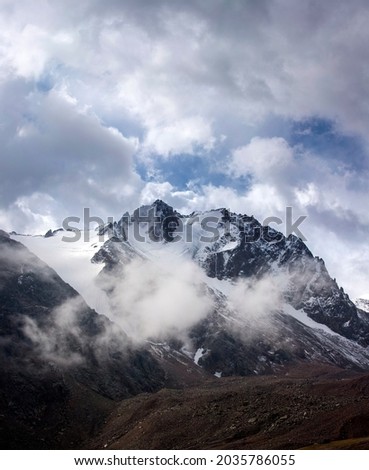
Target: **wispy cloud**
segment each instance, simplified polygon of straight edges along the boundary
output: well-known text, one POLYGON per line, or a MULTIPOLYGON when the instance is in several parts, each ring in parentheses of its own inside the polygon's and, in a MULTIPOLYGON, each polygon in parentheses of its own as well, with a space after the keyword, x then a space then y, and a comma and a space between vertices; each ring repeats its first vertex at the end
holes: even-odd
POLYGON ((120 326, 136 341, 140 342, 150 339, 166 339, 173 337, 185 340, 189 329, 205 317, 211 310, 213 306, 211 297, 207 296, 203 285, 203 274, 201 270, 195 263, 183 259, 178 263, 166 260, 159 264, 147 260, 135 259, 120 270, 100 274, 100 286, 107 292, 111 303, 112 319, 120 326))

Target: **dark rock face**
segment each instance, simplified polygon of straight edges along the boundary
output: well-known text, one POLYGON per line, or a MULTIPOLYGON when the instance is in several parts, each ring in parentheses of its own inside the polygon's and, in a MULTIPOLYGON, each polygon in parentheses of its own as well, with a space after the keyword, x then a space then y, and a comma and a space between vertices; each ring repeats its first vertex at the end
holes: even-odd
MULTIPOLYGON (((0 436, 5 438, 12 426, 20 437, 20 442, 14 441, 13 445, 34 448, 47 446, 51 439, 53 443, 59 442, 57 438, 57 425, 68 420, 66 416, 69 412, 74 416, 78 411, 73 396, 83 401, 81 394, 86 397, 85 410, 90 415, 96 401, 98 409, 106 410, 110 399, 116 400, 142 392, 154 392, 164 384, 164 372, 157 362, 147 350, 134 347, 126 335, 106 317, 99 315, 89 307, 74 289, 63 281, 56 273, 19 243, 0 235, 0 372, 1 382, 0 403, 6 408, 0 428, 0 436), (40 423, 43 419, 48 424, 42 427, 43 431, 50 425, 50 436, 31 431, 34 427, 32 423, 40 423)), ((65 439, 77 439, 71 430, 65 439)), ((93 420, 87 418, 83 426, 90 426, 93 420)), ((9 442, 7 448, 13 448, 9 442)), ((60 437, 60 445, 64 442, 60 437)))
POLYGON ((169 242, 173 241, 173 234, 180 223, 180 214, 175 211, 172 207, 160 200, 156 200, 152 205, 145 205, 138 208, 131 214, 125 212, 119 221, 111 222, 99 228, 99 235, 107 235, 117 241, 128 242, 128 229, 129 225, 133 225, 133 231, 136 237, 143 242, 150 241, 158 242, 162 241, 169 242))
POLYGON ((347 295, 330 276, 323 261, 319 257, 314 257, 302 240, 292 235, 286 238, 280 233, 267 227, 262 227, 258 221, 251 217, 232 214, 227 211, 227 218, 222 220, 221 224, 226 220, 229 226, 235 226, 239 232, 236 238, 238 243, 236 248, 227 252, 219 251, 218 247, 225 244, 232 238, 227 230, 216 242, 208 245, 206 257, 200 261, 208 276, 220 279, 259 278, 277 271, 288 274, 290 285, 286 297, 287 302, 297 309, 302 309, 316 322, 326 325, 335 332, 364 346, 369 346, 369 334, 368 323, 359 316, 357 308, 347 295))
POLYGON ((222 377, 234 376, 264 375, 278 372, 284 366, 300 362, 310 363, 315 361, 355 370, 369 370, 369 354, 361 347, 341 337, 328 336, 321 333, 317 334, 290 316, 279 314, 269 319, 265 327, 255 328, 251 321, 243 325, 235 324, 230 328, 218 313, 214 313, 191 329, 190 336, 195 347, 203 350, 198 364, 207 371, 216 375, 220 373, 222 377), (356 356, 355 360, 351 359, 356 356))
POLYGON ((163 240, 169 242, 173 240, 173 233, 179 225, 179 214, 170 206, 160 200, 156 200, 151 206, 142 206, 134 211, 130 221, 137 226, 141 226, 147 224, 148 228, 148 235, 149 239, 156 242, 163 240))
POLYGON ((120 265, 124 265, 128 263, 139 256, 135 250, 127 243, 121 240, 115 236, 111 236, 104 244, 91 259, 92 263, 98 263, 105 264, 104 270, 111 270, 115 268, 120 265))
POLYGON ((291 295, 291 304, 298 309, 304 309, 308 316, 317 322, 326 325, 335 332, 345 337, 355 341, 365 347, 369 345, 369 334, 368 323, 361 318, 357 308, 343 289, 338 286, 336 281, 331 278, 325 266, 324 261, 318 258, 307 260, 296 276, 292 276, 294 284, 290 290, 296 293, 291 295))

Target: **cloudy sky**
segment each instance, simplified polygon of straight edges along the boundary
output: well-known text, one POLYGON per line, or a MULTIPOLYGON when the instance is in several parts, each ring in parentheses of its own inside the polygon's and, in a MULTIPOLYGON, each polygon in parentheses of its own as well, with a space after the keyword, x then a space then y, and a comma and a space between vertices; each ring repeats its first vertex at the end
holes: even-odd
POLYGON ((60 225, 64 217, 81 214, 83 207, 90 207, 92 213, 106 219, 161 197, 182 212, 222 207, 256 216, 261 221, 270 216, 284 217, 286 206, 292 206, 294 215, 308 215, 301 228, 313 253, 324 258, 330 272, 353 297, 369 293, 369 47, 369 3, 365 0, 189 0, 185 1, 167 0, 0 0, 0 228, 35 234, 60 225))

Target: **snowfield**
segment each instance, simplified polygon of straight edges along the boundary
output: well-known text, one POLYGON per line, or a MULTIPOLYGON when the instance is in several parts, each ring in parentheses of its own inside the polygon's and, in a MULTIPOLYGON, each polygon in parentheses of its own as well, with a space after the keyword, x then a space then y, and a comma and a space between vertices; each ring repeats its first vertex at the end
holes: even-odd
POLYGON ((91 308, 93 308, 98 312, 109 316, 110 309, 106 294, 100 289, 96 287, 95 282, 97 276, 104 265, 91 263, 91 259, 104 243, 99 237, 96 231, 90 231, 87 233, 81 231, 81 236, 78 241, 68 242, 62 240, 63 236, 70 236, 68 232, 60 231, 53 236, 46 238, 44 236, 16 235, 11 235, 11 238, 23 244, 43 261, 56 271, 61 278, 79 292, 91 308), (90 240, 85 242, 84 239, 85 235, 90 240))

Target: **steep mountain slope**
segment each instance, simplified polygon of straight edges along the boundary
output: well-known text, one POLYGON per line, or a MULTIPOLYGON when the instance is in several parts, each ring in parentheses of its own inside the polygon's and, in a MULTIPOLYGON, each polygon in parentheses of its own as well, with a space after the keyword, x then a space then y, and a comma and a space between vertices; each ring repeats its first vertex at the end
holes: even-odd
POLYGON ((303 242, 293 235, 285 236, 269 227, 263 227, 254 217, 232 213, 224 208, 183 216, 162 201, 158 200, 151 205, 138 208, 130 215, 127 211, 119 221, 99 227, 97 231, 83 232, 78 242, 61 242, 63 236, 73 238, 74 234, 59 231, 47 233, 48 237, 16 237, 53 265, 61 267, 60 259, 81 260, 73 275, 69 273, 64 261, 63 273, 77 289, 81 288, 90 304, 103 306, 103 311, 132 335, 141 334, 140 340, 151 342, 152 350, 160 360, 176 358, 185 362, 192 360, 196 365, 213 374, 222 375, 270 373, 281 365, 298 360, 316 360, 333 363, 344 367, 369 368, 369 318, 351 300, 330 276, 322 260, 314 256, 303 242), (153 315, 167 327, 142 332, 142 324, 150 324, 153 315), (207 313, 193 314, 199 298, 206 299, 208 306, 207 313), (180 307, 187 300, 178 294, 182 291, 187 292, 188 285, 190 304, 186 310, 180 307), (175 294, 169 293, 175 279, 179 287, 175 294), (191 274, 184 280, 179 273, 187 270, 191 274), (137 291, 135 302, 128 303, 133 291, 137 291), (89 276, 80 275, 85 269, 89 276), (141 312, 145 302, 146 313, 141 312), (201 275, 195 270, 200 267, 201 275))
POLYGON ((23 246, 0 232, 0 400, 2 412, 0 426, 1 443, 5 448, 63 446, 91 431, 101 421, 102 417, 111 407, 111 399, 119 399, 142 392, 153 392, 164 384, 164 371, 148 351, 133 345, 126 335, 108 319, 92 310, 72 287, 64 282, 57 274, 23 246), (68 428, 71 419, 76 426, 68 428), (79 415, 83 421, 77 423, 79 415))

